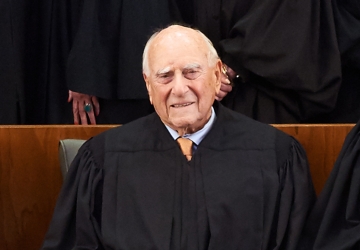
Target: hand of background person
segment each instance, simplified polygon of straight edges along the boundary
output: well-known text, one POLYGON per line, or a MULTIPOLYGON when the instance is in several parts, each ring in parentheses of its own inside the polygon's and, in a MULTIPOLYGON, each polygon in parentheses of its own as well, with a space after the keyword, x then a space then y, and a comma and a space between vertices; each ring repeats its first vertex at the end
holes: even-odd
POLYGON ((231 69, 231 68, 224 64, 223 63, 223 68, 221 76, 221 85, 219 93, 216 95, 215 99, 219 101, 221 101, 228 93, 232 91, 233 86, 232 83, 232 79, 235 78, 236 74, 236 72, 231 69))
POLYGON ((80 93, 69 90, 69 93, 68 102, 72 101, 72 105, 74 120, 74 124, 79 125, 77 124, 88 125, 88 117, 91 124, 95 126, 96 122, 95 116, 99 115, 100 111, 100 106, 98 100, 96 96, 92 96, 85 94, 80 93), (84 108, 86 104, 91 104, 90 109, 87 113, 84 108))

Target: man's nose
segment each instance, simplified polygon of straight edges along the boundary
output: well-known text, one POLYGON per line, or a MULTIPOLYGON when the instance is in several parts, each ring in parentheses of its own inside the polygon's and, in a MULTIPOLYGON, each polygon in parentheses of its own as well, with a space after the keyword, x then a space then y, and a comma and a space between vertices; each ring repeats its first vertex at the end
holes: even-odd
POLYGON ((184 78, 182 74, 175 74, 175 76, 173 82, 172 92, 174 95, 181 96, 185 94, 188 90, 189 89, 187 83, 186 79, 184 78))

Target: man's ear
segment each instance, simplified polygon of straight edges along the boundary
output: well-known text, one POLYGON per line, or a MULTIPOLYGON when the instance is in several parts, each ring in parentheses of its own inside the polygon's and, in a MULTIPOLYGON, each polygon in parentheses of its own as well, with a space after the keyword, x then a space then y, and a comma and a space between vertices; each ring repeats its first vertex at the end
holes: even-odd
POLYGON ((215 71, 216 82, 215 84, 216 94, 218 94, 220 90, 221 84, 221 76, 222 72, 221 67, 222 69, 222 64, 221 60, 218 60, 217 64, 216 62, 215 71))
POLYGON ((152 101, 151 88, 148 76, 147 75, 143 73, 143 77, 146 84, 146 86, 148 93, 150 102, 152 105, 152 101))

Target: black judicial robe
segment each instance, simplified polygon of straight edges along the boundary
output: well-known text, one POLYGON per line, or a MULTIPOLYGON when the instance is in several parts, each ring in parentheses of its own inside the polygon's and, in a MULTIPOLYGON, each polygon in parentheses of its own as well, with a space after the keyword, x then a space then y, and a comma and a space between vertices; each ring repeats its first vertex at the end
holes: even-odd
POLYGON ((86 0, 82 5, 78 25, 67 63, 67 85, 69 90, 95 96, 100 97, 100 114, 97 119, 97 123, 123 123, 144 116, 153 112, 149 100, 142 74, 142 53, 148 39, 157 29, 166 27, 170 23, 181 20, 174 0, 111 0, 107 1, 97 0, 86 0))
POLYGON ((307 221, 301 246, 299 249, 304 250, 356 250, 360 249, 360 201, 359 197, 360 187, 360 156, 359 152, 360 148, 360 120, 346 137, 344 144, 336 161, 333 169, 307 221))
POLYGON ((342 65, 342 81, 335 109, 330 113, 319 117, 314 121, 324 123, 332 123, 336 122, 355 123, 360 119, 360 105, 358 105, 360 98, 360 18, 360 6, 358 0, 332 0, 331 2, 333 7, 334 19, 339 50, 341 55, 342 65))
POLYGON ((78 0, 60 1, 53 0, 35 1, 13 0, 11 1, 1 1, 0 6, 0 101, 1 112, 0 117, 0 124, 50 124, 73 123, 73 118, 71 105, 67 103, 68 92, 65 76, 65 67, 70 45, 73 39, 72 34, 78 15, 78 0))
POLYGON ((0 124, 25 124, 25 111, 24 88, 20 73, 20 63, 19 52, 17 48, 17 45, 19 41, 16 30, 17 26, 17 22, 13 19, 18 13, 13 13, 14 7, 14 3, 11 1, 2 1, 0 4, 0 75, 0 105, 1 109, 0 114, 0 124))
POLYGON ((265 250, 270 249, 295 249, 304 222, 313 201, 314 193, 305 153, 302 147, 296 140, 271 126, 260 123, 221 106, 215 107, 217 118, 211 130, 199 145, 191 161, 187 162, 180 149, 158 117, 156 113, 93 137, 82 146, 71 167, 58 200, 52 221, 44 242, 42 249, 188 249, 227 249, 265 250))
POLYGON ((185 7, 182 11, 185 20, 201 30, 211 39, 224 62, 241 75, 243 79, 236 79, 233 91, 223 100, 223 104, 232 109, 262 122, 271 123, 292 123, 305 122, 319 115, 326 114, 333 110, 337 102, 338 93, 341 83, 341 63, 336 34, 331 2, 326 0, 315 1, 311 0, 271 0, 267 1, 257 0, 186 0, 194 4, 194 13, 188 13, 190 9, 185 7))

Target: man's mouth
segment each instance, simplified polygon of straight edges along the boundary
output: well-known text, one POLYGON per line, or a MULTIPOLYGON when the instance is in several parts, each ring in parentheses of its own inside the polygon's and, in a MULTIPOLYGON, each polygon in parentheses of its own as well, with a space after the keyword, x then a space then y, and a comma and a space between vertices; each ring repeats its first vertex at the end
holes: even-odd
POLYGON ((171 105, 171 107, 178 108, 184 107, 188 106, 192 104, 192 102, 188 102, 190 103, 176 104, 171 105))

